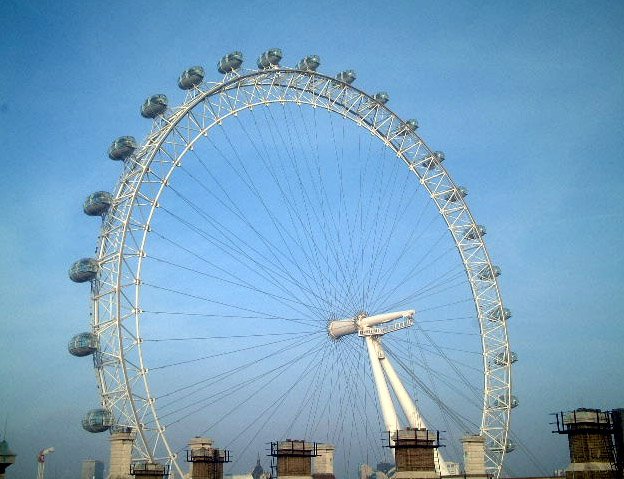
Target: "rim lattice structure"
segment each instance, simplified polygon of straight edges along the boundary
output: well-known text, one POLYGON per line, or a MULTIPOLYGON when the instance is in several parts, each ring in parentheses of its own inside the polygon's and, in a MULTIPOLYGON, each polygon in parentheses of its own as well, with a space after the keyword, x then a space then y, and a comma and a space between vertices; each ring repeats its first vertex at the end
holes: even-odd
POLYGON ((149 373, 142 352, 141 315, 142 268, 152 220, 159 206, 159 199, 185 155, 213 128, 244 110, 275 104, 293 104, 328 110, 364 128, 386 145, 425 188, 447 225, 467 274, 479 323, 483 356, 483 409, 480 432, 485 438, 487 468, 495 477, 499 476, 508 444, 511 404, 511 377, 510 361, 503 363, 495 358, 510 357, 506 317, 496 275, 482 275, 483 270, 494 271, 483 237, 483 232, 471 213, 460 191, 435 153, 414 130, 406 131, 406 122, 381 102, 350 84, 316 72, 275 66, 264 70, 235 71, 227 74, 220 83, 197 86, 188 94, 184 103, 155 119, 152 131, 141 146, 124 162, 124 168, 113 194, 113 202, 103 221, 97 252, 99 272, 92 284, 92 329, 98 340, 98 351, 94 359, 103 407, 114 412, 116 427, 131 427, 137 434, 135 456, 145 459, 168 461, 179 475, 183 475, 175 450, 170 446, 150 389, 149 373))

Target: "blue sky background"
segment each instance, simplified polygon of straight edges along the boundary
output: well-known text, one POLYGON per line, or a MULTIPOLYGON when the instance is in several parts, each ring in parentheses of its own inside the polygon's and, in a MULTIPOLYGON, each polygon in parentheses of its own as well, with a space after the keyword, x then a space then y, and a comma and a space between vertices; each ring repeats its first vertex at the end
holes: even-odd
MULTIPOLYGON (((49 477, 77 476, 82 458, 108 458, 106 436, 85 434, 79 423, 84 412, 98 403, 95 378, 88 363, 69 356, 65 342, 88 325, 88 286, 72 284, 66 277, 69 263, 94 251, 98 221, 81 214, 82 199, 93 190, 112 188, 120 168, 105 155, 111 139, 126 133, 143 139, 150 125, 138 115, 139 106, 147 95, 164 91, 177 103, 182 99, 175 82, 182 69, 202 63, 209 79, 218 79, 215 63, 226 51, 241 50, 250 62, 267 47, 281 47, 286 65, 293 65, 306 54, 320 54, 323 73, 353 68, 358 72, 357 85, 367 91, 387 90, 398 115, 419 118, 422 136, 433 148, 445 150, 449 170, 456 181, 470 188, 469 205, 479 221, 488 227, 488 250, 502 269, 503 297, 515 314, 509 323, 512 348, 521 357, 514 369, 514 387, 521 404, 513 413, 513 429, 549 470, 568 464, 566 439, 551 435, 550 412, 578 407, 624 408, 623 330, 621 312, 624 308, 623 202, 624 150, 624 2, 372 2, 323 1, 311 2, 34 2, 9 0, 0 4, 0 59, 0 139, 2 143, 0 255, 0 421, 8 417, 6 436, 19 461, 8 470, 10 477, 34 476, 36 451, 53 444, 58 451, 50 458, 49 477)), ((520 476, 539 472, 519 450, 510 456, 510 464, 520 476)))

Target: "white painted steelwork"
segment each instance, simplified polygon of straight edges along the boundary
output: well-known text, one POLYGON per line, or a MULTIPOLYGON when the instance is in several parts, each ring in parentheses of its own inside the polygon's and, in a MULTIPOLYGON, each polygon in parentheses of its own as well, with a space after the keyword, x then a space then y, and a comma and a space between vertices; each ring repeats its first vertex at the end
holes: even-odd
MULTIPOLYGON (((141 300, 142 266, 146 253, 146 242, 160 197, 183 158, 214 127, 225 123, 240 112, 262 106, 287 103, 325 109, 360 126, 381 140, 415 176, 424 187, 447 224, 469 279, 480 328, 484 368, 483 409, 480 434, 485 438, 488 471, 496 477, 500 474, 507 442, 511 407, 494 407, 495 398, 511 394, 511 363, 497 364, 494 358, 509 351, 505 312, 496 277, 480 277, 480 272, 492 264, 484 243, 482 230, 475 221, 462 195, 454 195, 458 188, 436 155, 414 131, 405 132, 399 128, 406 123, 383 103, 348 83, 309 69, 295 69, 278 66, 263 71, 230 69, 220 82, 206 86, 202 84, 190 89, 184 103, 155 117, 152 130, 143 143, 124 162, 123 171, 113 194, 113 203, 104 218, 97 249, 98 275, 92 282, 92 331, 98 336, 99 351, 93 356, 104 409, 114 411, 117 424, 137 432, 135 457, 151 460, 166 460, 172 464, 172 471, 182 476, 176 453, 170 447, 150 390, 147 370, 142 353, 141 324, 141 300)), ((373 337, 366 335, 364 340, 369 344, 373 337)))
POLYGON ((49 447, 40 451, 37 458, 38 466, 37 475, 37 479, 44 479, 45 475, 45 461, 47 456, 55 451, 55 447, 49 447))
POLYGON ((379 342, 371 336, 366 336, 365 339, 374 380, 379 399, 380 405, 385 426, 388 431, 395 431, 401 429, 401 427, 391 398, 390 391, 384 377, 383 370, 381 364, 380 357, 383 353, 379 346, 379 342))
POLYGON ((401 329, 410 326, 413 322, 414 310, 396 312, 380 314, 369 316, 364 312, 353 318, 342 320, 334 320, 329 323, 328 328, 329 335, 334 339, 338 339, 346 335, 357 333, 361 336, 382 335, 391 330, 375 327, 405 317, 405 321, 401 323, 397 323, 393 330, 401 329))
MULTIPOLYGON (((425 422, 390 361, 386 355, 381 342, 381 337, 386 334, 413 325, 414 310, 404 311, 367 316, 364 312, 352 319, 332 321, 328 326, 329 335, 335 339, 350 334, 356 333, 365 338, 372 372, 386 429, 390 431, 402 430, 390 392, 389 383, 408 421, 408 426, 414 428, 427 428, 425 422), (375 327, 402 318, 406 319, 388 328, 375 327)), ((440 451, 436 447, 434 454, 437 473, 448 476, 448 469, 440 451)))
MULTIPOLYGON (((423 428, 427 429, 427 425, 418 410, 416 406, 399 377, 388 357, 386 356, 380 362, 388 380, 395 394, 404 413, 408 420, 410 427, 419 429, 423 428)), ((448 468, 439 448, 434 448, 434 458, 436 471, 443 476, 449 474, 448 468)), ((382 349, 381 343, 378 349, 382 349)))

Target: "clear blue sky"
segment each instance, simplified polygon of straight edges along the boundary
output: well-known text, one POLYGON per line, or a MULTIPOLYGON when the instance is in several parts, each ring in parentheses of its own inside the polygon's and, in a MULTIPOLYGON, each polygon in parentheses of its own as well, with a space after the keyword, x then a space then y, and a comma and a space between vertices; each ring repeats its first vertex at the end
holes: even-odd
MULTIPOLYGON (((509 323, 512 348, 521 357, 514 370, 514 391, 522 403, 513 414, 513 429, 549 470, 568 464, 566 441, 551 434, 548 413, 577 407, 624 408, 623 328, 620 315, 624 307, 624 207, 622 203, 624 167, 624 4, 620 2, 529 1, 525 2, 274 2, 44 2, 8 0, 1 4, 0 136, 2 152, 0 241, 4 252, 0 259, 0 421, 8 416, 7 438, 19 461, 8 470, 9 477, 34 476, 36 451, 53 444, 58 450, 50 460, 50 477, 78 476, 79 461, 91 455, 107 459, 105 436, 86 435, 78 424, 84 412, 98 402, 95 379, 89 366, 66 353, 66 341, 88 324, 88 290, 70 283, 66 272, 70 262, 93 251, 97 234, 95 222, 81 213, 81 202, 90 191, 111 188, 120 168, 105 156, 111 139, 127 132, 142 139, 149 126, 137 113, 143 98, 154 92, 174 93, 176 76, 189 65, 203 64, 209 78, 218 79, 214 64, 226 51, 241 50, 250 60, 269 47, 282 47, 288 65, 309 53, 320 54, 327 74, 351 67, 358 71, 357 85, 367 91, 388 90, 398 115, 419 118, 422 135, 433 148, 445 150, 452 177, 470 189, 469 203, 478 220, 488 227, 488 247, 503 271, 503 296, 515 314, 509 323)), ((538 472, 519 451, 509 459, 515 473, 524 475, 538 472)))

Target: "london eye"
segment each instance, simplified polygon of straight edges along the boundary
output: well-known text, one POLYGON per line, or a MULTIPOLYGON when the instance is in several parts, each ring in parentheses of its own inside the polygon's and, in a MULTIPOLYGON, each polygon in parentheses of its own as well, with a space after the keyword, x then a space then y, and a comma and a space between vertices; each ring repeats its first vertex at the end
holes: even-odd
POLYGON ((252 462, 265 443, 277 438, 298 437, 336 444, 336 464, 347 472, 366 462, 392 460, 379 442, 383 432, 409 427, 440 430, 447 447, 436 456, 438 473, 448 474, 448 463, 460 461, 459 438, 468 431, 485 437, 487 470, 498 478, 506 455, 513 447, 508 438, 511 411, 518 403, 511 390, 511 365, 517 358, 510 348, 506 325, 512 313, 504 306, 499 287, 500 268, 492 262, 484 241, 487 229, 476 221, 467 204, 467 189, 453 181, 446 166, 454 161, 423 141, 417 119, 403 119, 391 109, 390 95, 383 91, 369 94, 358 88, 353 69, 330 75, 319 73, 320 57, 306 56, 294 67, 282 66, 279 48, 262 53, 253 69, 245 69, 241 52, 229 53, 218 62, 219 80, 207 82, 202 66, 190 67, 177 79, 182 98, 175 107, 164 93, 149 95, 139 111, 152 125, 143 142, 126 133, 112 142, 107 155, 121 166, 115 187, 89 195, 83 212, 102 219, 95 256, 76 261, 68 272, 72 281, 91 284, 91 330, 75 335, 68 346, 72 355, 92 358, 102 403, 82 421, 87 431, 130 430, 136 433, 133 458, 170 463, 172 473, 183 478, 182 452, 190 435, 210 435, 233 452, 234 465, 252 462))

